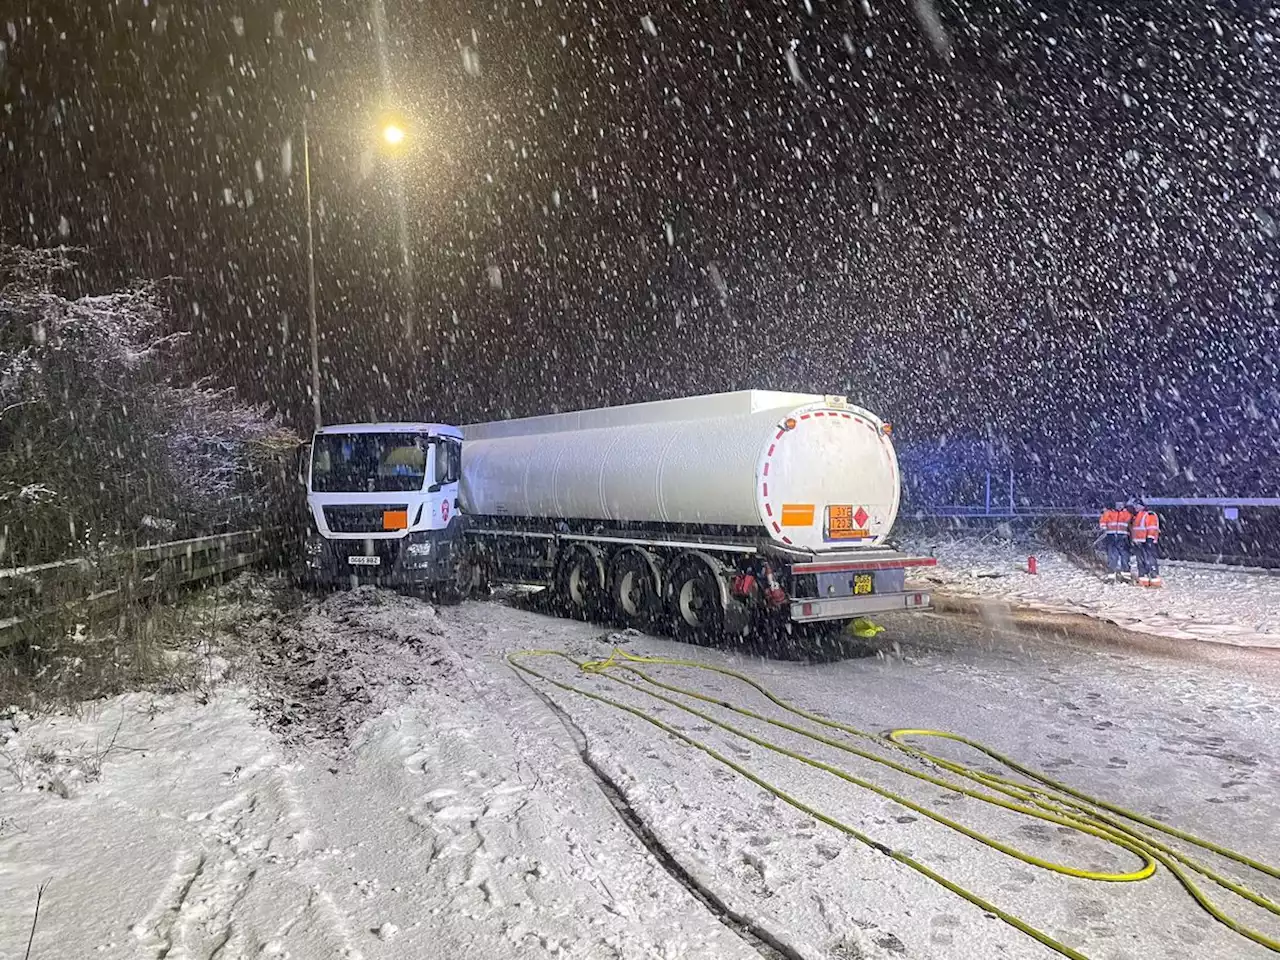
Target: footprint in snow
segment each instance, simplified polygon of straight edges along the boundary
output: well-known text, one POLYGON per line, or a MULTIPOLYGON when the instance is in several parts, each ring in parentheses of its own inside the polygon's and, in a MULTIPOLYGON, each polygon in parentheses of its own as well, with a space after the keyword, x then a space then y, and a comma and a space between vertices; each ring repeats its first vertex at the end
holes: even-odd
POLYGON ((930 939, 932 943, 941 946, 949 946, 954 942, 956 929, 960 924, 959 918, 953 915, 941 914, 933 917, 930 924, 930 939))

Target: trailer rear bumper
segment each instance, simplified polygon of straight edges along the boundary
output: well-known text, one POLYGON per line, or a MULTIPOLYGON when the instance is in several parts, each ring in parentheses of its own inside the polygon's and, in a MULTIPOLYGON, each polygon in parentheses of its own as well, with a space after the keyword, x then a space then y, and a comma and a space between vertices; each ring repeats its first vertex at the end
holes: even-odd
POLYGON ((900 593, 793 600, 790 605, 790 618, 797 622, 812 622, 828 620, 845 620, 873 613, 923 610, 929 608, 931 602, 929 593, 924 591, 909 591, 900 593))
POLYGON ((897 570, 936 566, 937 560, 932 557, 910 556, 888 548, 869 548, 861 551, 820 554, 810 554, 801 559, 794 559, 791 564, 793 574, 831 574, 897 570))

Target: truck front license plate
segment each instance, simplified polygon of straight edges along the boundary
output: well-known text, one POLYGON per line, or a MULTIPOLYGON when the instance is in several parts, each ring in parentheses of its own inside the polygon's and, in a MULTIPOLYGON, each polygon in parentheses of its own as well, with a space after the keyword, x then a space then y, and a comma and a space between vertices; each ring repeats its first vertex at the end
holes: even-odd
POLYGON ((874 579, 872 574, 858 574, 854 576, 853 587, 853 591, 855 595, 864 594, 870 594, 874 592, 874 579))
POLYGON ((359 566, 378 566, 381 562, 381 557, 374 555, 353 555, 348 557, 349 564, 359 566))

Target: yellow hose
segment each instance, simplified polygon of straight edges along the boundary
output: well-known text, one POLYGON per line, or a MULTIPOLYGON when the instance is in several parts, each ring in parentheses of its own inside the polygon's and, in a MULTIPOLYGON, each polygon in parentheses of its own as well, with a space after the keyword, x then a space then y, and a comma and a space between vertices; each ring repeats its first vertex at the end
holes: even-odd
POLYGON ((930 867, 815 809, 702 742, 641 709, 551 677, 520 660, 552 656, 687 713, 761 747, 793 759, 890 800, 1022 862, 1066 876, 1108 882, 1132 882, 1148 879, 1162 863, 1201 907, 1229 929, 1280 954, 1280 941, 1236 921, 1209 899, 1190 874, 1196 873, 1280 917, 1280 905, 1130 825, 1134 822, 1280 880, 1279 869, 1127 809, 1090 796, 1024 766, 985 745, 958 734, 922 729, 897 729, 883 736, 833 721, 791 705, 748 676, 732 669, 685 659, 637 656, 616 648, 606 660, 579 661, 558 650, 528 650, 510 653, 506 659, 514 668, 554 686, 629 713, 705 753, 793 807, 908 866, 1067 958, 1089 960, 1083 954, 935 872, 930 867), (1020 814, 1093 836, 1133 854, 1140 862, 1134 869, 1117 873, 1086 870, 1042 859, 966 826, 903 795, 829 764, 751 733, 657 690, 662 690, 719 707, 884 766, 927 783, 1020 814), (632 664, 675 666, 714 672, 746 684, 787 713, 943 771, 977 786, 970 786, 904 764, 796 724, 755 712, 719 697, 659 681, 632 664), (978 751, 1032 783, 986 772, 929 752, 906 741, 927 737, 947 739, 978 751), (641 679, 644 685, 613 675, 617 670, 641 679))

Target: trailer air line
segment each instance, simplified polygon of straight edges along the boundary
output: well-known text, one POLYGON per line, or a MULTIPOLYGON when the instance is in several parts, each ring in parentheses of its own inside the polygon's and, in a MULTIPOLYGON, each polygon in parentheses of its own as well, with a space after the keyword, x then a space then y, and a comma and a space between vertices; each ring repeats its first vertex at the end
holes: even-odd
POLYGON ((637 656, 616 648, 606 660, 580 661, 559 650, 526 650, 507 654, 511 667, 560 689, 629 713, 702 752, 798 810, 906 866, 1071 960, 1090 960, 1085 954, 949 879, 922 862, 803 802, 779 785, 762 778, 710 746, 643 709, 553 677, 528 663, 537 658, 563 659, 582 673, 593 674, 680 710, 729 733, 879 795, 1015 859, 1061 875, 1104 882, 1133 882, 1148 879, 1163 864, 1201 908, 1230 930, 1279 954, 1280 940, 1245 925, 1214 903, 1199 884, 1206 880, 1280 917, 1279 904, 1169 844, 1176 839, 1278 880, 1280 869, 1136 812, 1080 792, 967 737, 935 730, 897 729, 883 736, 837 722, 793 706, 741 672, 692 660, 637 656), (916 779, 1010 811, 1089 835, 1133 854, 1140 863, 1125 872, 1090 871, 1052 862, 986 835, 894 791, 838 767, 756 735, 660 691, 706 703, 889 768, 916 779), (640 665, 684 668, 721 674, 752 688, 786 713, 831 731, 832 736, 790 721, 757 713, 730 700, 656 679, 640 665), (1025 780, 996 774, 940 756, 911 743, 924 738, 941 738, 972 748, 1025 780), (958 778, 960 783, 853 745, 848 737, 958 778))

